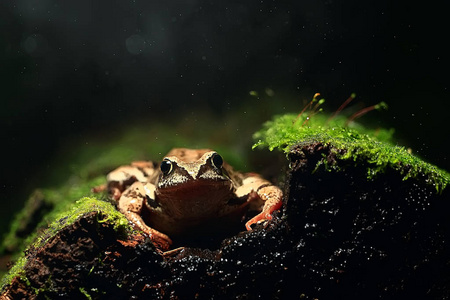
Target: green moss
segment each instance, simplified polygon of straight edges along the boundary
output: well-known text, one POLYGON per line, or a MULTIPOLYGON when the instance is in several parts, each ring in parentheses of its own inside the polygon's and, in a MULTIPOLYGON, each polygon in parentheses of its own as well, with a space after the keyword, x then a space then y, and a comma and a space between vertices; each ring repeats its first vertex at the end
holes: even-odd
POLYGON ((74 203, 78 199, 91 194, 91 188, 105 182, 105 176, 98 176, 89 180, 84 180, 78 176, 72 176, 66 183, 57 188, 51 189, 45 188, 36 190, 25 203, 24 207, 16 216, 0 247, 0 254, 6 250, 15 252, 16 255, 22 252, 36 237, 37 232, 36 228, 46 228, 48 224, 52 222, 62 212, 67 211, 74 203), (18 233, 24 230, 24 227, 31 227, 26 229, 32 233, 25 235, 18 233), (40 207, 36 207, 35 203, 41 203, 40 207), (31 222, 37 222, 34 224, 31 222))
POLYGON ((7 274, 3 276, 0 282, 0 292, 2 292, 4 287, 8 284, 10 284, 12 280, 16 277, 20 277, 23 281, 27 283, 29 282, 25 275, 25 273, 23 267, 24 267, 27 260, 26 259, 24 254, 23 254, 18 258, 16 262, 12 267, 7 274))
POLYGON ((67 211, 61 212, 55 216, 55 220, 43 234, 39 236, 33 246, 38 247, 42 246, 61 229, 72 224, 85 214, 92 212, 97 212, 99 220, 99 222, 105 222, 113 224, 115 230, 120 234, 125 235, 133 229, 129 225, 128 221, 113 205, 108 202, 89 197, 84 197, 79 200, 67 211))
POLYGON ((311 143, 318 142, 331 147, 338 159, 355 162, 354 164, 365 164, 368 178, 372 178, 383 172, 388 168, 394 169, 401 173, 404 180, 421 175, 425 176, 427 183, 435 186, 437 192, 442 192, 450 181, 450 174, 430 164, 411 154, 411 150, 392 144, 392 138, 393 130, 365 128, 354 122, 347 123, 348 118, 339 116, 330 120, 326 114, 314 115, 308 118, 308 114, 303 114, 298 117, 295 113, 277 116, 264 124, 262 129, 254 134, 255 143, 253 147, 268 147, 271 151, 276 148, 288 153, 292 146, 299 143, 311 143))
MULTIPOLYGON (((49 225, 47 229, 38 236, 33 243, 30 244, 29 248, 35 248, 42 247, 43 245, 63 228, 71 225, 84 215, 88 213, 95 212, 100 223, 106 222, 113 225, 115 230, 119 235, 124 237, 134 231, 123 214, 119 213, 111 203, 91 197, 84 197, 77 201, 65 211, 60 212, 54 215, 54 221, 49 225)), ((27 282, 23 270, 23 268, 27 260, 23 253, 22 254, 6 276, 4 276, 1 282, 1 289, 6 285, 10 283, 12 279, 18 276, 22 278, 23 281, 27 282)))

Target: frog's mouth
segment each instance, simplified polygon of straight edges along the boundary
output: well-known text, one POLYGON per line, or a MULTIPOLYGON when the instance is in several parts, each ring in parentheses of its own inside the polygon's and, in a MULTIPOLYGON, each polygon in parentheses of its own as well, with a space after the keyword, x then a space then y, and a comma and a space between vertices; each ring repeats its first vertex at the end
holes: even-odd
POLYGON ((217 180, 196 180, 183 183, 179 183, 175 185, 168 186, 157 190, 157 196, 161 198, 171 197, 169 200, 180 200, 198 197, 208 197, 216 193, 223 194, 228 197, 232 190, 232 183, 226 180, 221 181, 217 180))
POLYGON ((230 189, 232 188, 232 182, 228 178, 222 177, 217 177, 213 179, 207 179, 201 178, 193 179, 189 179, 180 176, 180 178, 172 178, 171 180, 167 180, 163 182, 159 182, 157 191, 161 194, 171 193, 175 193, 180 191, 187 192, 200 190, 199 191, 207 190, 210 188, 216 188, 223 189, 226 187, 230 189))
POLYGON ((230 181, 225 180, 221 181, 201 180, 196 180, 183 184, 183 183, 160 189, 156 193, 157 200, 166 213, 175 219, 199 219, 209 218, 218 214, 228 205, 228 201, 233 197, 233 187, 230 181))

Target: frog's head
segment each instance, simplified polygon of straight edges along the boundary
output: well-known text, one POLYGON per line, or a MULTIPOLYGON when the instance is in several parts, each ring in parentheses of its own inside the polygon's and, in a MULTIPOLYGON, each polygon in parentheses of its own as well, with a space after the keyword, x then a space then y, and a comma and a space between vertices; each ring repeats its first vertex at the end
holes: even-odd
POLYGON ((201 149, 197 150, 187 149, 174 149, 162 161, 160 167, 160 174, 157 183, 156 195, 159 203, 164 207, 169 210, 173 217, 184 217, 188 216, 193 217, 213 213, 222 207, 226 205, 233 190, 233 184, 224 167, 224 162, 222 157, 216 152, 209 149, 201 149))

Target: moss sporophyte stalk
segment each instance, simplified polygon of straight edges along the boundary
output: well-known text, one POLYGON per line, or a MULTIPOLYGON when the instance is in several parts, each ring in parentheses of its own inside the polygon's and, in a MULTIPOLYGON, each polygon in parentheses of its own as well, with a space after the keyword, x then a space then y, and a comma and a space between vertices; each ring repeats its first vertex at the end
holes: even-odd
MULTIPOLYGON (((371 179, 384 172, 388 167, 400 172, 404 180, 420 176, 424 176, 427 183, 435 186, 438 193, 442 192, 450 181, 450 174, 434 166, 413 155, 410 150, 394 144, 393 139, 394 130, 381 128, 371 129, 355 122, 355 119, 372 110, 385 108, 388 106, 383 102, 363 109, 350 116, 344 116, 339 112, 356 96, 352 95, 333 115, 323 113, 319 106, 324 103, 324 99, 318 99, 319 93, 313 98, 299 114, 295 113, 275 116, 272 120, 268 121, 263 125, 262 129, 255 133, 253 137, 256 142, 252 148, 267 147, 271 151, 275 149, 282 150, 287 154, 295 144, 320 143, 330 148, 339 160, 348 161, 366 166, 367 170, 367 178, 371 179)), ((331 166, 327 166, 325 160, 321 162, 328 168, 339 170, 331 166)))

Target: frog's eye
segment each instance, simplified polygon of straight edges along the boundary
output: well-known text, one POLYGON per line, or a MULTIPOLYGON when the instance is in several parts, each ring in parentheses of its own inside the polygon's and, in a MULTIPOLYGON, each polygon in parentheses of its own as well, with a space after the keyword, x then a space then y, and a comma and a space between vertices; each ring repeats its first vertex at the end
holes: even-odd
POLYGON ((219 154, 215 153, 212 157, 212 163, 217 169, 221 169, 223 164, 223 159, 219 154))
POLYGON ((161 172, 165 175, 169 174, 172 170, 172 162, 166 159, 162 161, 160 167, 161 172))

